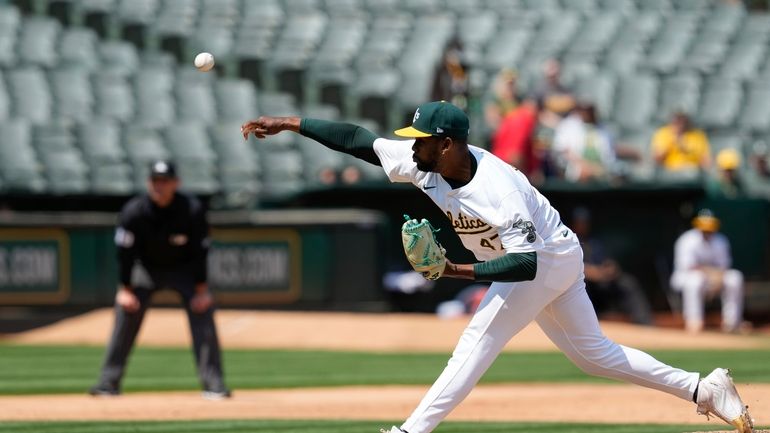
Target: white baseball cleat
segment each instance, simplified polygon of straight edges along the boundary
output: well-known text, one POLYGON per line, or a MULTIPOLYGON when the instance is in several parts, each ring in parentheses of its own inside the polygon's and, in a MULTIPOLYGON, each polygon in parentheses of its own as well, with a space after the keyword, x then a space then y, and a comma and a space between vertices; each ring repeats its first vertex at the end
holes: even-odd
POLYGON ((391 426, 393 427, 389 430, 384 429, 380 429, 380 433, 406 433, 405 431, 396 426, 391 426))
POLYGON ((708 416, 714 415, 737 428, 739 433, 753 433, 753 421, 748 412, 748 406, 744 405, 736 389, 728 369, 716 368, 714 371, 700 381, 697 399, 697 413, 708 416))

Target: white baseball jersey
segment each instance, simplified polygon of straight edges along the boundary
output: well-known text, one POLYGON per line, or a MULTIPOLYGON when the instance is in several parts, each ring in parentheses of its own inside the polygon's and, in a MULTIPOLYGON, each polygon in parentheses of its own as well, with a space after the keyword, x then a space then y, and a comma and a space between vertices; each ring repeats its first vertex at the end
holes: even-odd
POLYGON ((507 253, 533 252, 545 249, 554 250, 568 249, 577 245, 577 239, 567 227, 562 224, 559 214, 550 204, 528 181, 524 174, 485 150, 474 146, 468 146, 478 163, 477 171, 469 183, 454 190, 439 173, 419 171, 414 161, 412 147, 414 140, 392 140, 380 138, 375 141, 373 146, 385 172, 392 182, 412 182, 434 201, 450 220, 453 227, 465 247, 472 252, 478 260, 485 261, 499 257, 507 253))
POLYGON ((686 271, 698 266, 707 266, 728 269, 731 265, 731 258, 729 242, 727 238, 721 233, 714 233, 709 241, 706 240, 700 230, 693 228, 682 234, 677 240, 675 244, 675 255, 674 266, 676 271, 686 271))

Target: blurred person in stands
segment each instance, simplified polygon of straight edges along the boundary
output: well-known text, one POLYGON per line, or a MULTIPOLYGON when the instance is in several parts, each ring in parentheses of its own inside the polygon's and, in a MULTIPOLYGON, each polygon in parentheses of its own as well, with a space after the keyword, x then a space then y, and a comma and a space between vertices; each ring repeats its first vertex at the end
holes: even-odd
POLYGON ((486 126, 493 136, 498 130, 506 116, 514 110, 519 104, 517 93, 518 73, 514 70, 509 68, 503 68, 497 74, 492 83, 492 95, 485 105, 484 111, 486 126))
POLYGON ((563 84, 561 80, 561 64, 556 58, 552 58, 545 61, 543 65, 543 75, 540 81, 535 88, 535 93, 543 108, 540 114, 540 122, 551 129, 555 128, 562 119, 575 108, 576 102, 573 91, 563 84))
POLYGON ((704 317, 705 301, 721 294, 722 308, 722 330, 726 332, 738 332, 742 324, 743 313, 744 279, 741 271, 731 268, 732 262, 729 239, 719 232, 720 222, 710 209, 702 209, 692 221, 693 228, 685 232, 677 239, 674 249, 674 271, 671 277, 671 287, 682 293, 683 313, 686 330, 695 333, 700 332, 704 327, 704 317))
POLYGON ((582 183, 594 181, 608 181, 615 170, 616 159, 614 145, 611 134, 604 126, 599 123, 595 106, 591 103, 581 102, 577 106, 574 112, 559 123, 555 131, 551 150, 553 158, 562 169, 564 174, 564 178, 570 181, 582 183))
POLYGON ((441 100, 449 102, 466 111, 468 107, 469 85, 468 67, 463 60, 463 46, 459 39, 455 38, 448 42, 444 50, 439 64, 434 73, 433 86, 431 95, 433 100, 441 100))
POLYGON ((598 315, 612 311, 618 311, 628 316, 632 322, 644 325, 651 325, 653 321, 652 310, 649 302, 639 281, 632 275, 624 271, 615 260, 608 255, 603 242, 591 234, 591 218, 590 211, 584 207, 576 207, 572 214, 572 223, 570 227, 577 235, 583 249, 584 272, 587 292, 598 315))
POLYGON ((521 104, 505 117, 493 137, 490 151, 504 161, 523 172, 533 183, 540 183, 543 179, 543 174, 541 168, 541 158, 539 154, 539 147, 536 142, 536 130, 538 123, 539 106, 536 98, 529 96, 523 100, 521 104))
POLYGON ((710 178, 707 184, 707 191, 710 196, 728 198, 738 198, 744 196, 745 190, 739 175, 739 170, 741 163, 741 157, 738 151, 732 148, 727 148, 721 150, 716 157, 716 163, 717 171, 714 177, 710 178))
POLYGON ((174 164, 169 161, 156 161, 151 164, 146 193, 132 198, 121 210, 115 236, 118 254, 119 282, 115 302, 115 324, 98 381, 88 392, 95 396, 119 396, 127 360, 153 295, 160 289, 171 289, 180 294, 189 320, 198 375, 203 389, 203 397, 212 401, 227 398, 232 394, 224 385, 219 342, 213 317, 214 301, 207 283, 207 259, 209 244, 209 229, 203 204, 196 197, 177 191, 180 184, 174 164))
POLYGON ((654 159, 659 166, 668 171, 707 171, 710 167, 711 161, 709 141, 706 134, 703 130, 693 126, 689 117, 686 113, 680 111, 673 114, 670 123, 658 129, 653 136, 651 145, 654 159))

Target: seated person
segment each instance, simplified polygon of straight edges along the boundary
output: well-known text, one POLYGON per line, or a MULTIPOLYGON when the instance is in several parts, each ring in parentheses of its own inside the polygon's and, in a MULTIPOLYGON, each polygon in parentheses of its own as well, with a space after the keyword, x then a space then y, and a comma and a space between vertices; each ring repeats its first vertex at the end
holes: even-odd
POLYGON ((704 327, 704 318, 705 300, 721 294, 722 308, 722 329, 726 332, 737 332, 742 324, 743 304, 743 274, 739 271, 731 268, 731 256, 729 240, 719 232, 720 222, 709 209, 703 209, 693 220, 693 228, 683 233, 675 243, 674 271, 671 277, 671 288, 682 292, 683 312, 686 330, 695 333, 700 332, 704 327))
POLYGON ((601 241, 590 235, 591 218, 588 209, 579 206, 573 211, 571 228, 578 237, 583 248, 584 256, 584 270, 586 286, 586 290, 598 315, 611 310, 616 310, 629 316, 634 323, 648 325, 653 323, 650 305, 638 280, 633 276, 625 272, 619 267, 618 263, 607 255, 601 241))
POLYGON ((672 117, 670 123, 658 129, 653 136, 651 145, 654 159, 659 166, 668 171, 705 171, 709 169, 711 161, 709 141, 705 132, 693 126, 688 115, 683 112, 675 112, 672 117))

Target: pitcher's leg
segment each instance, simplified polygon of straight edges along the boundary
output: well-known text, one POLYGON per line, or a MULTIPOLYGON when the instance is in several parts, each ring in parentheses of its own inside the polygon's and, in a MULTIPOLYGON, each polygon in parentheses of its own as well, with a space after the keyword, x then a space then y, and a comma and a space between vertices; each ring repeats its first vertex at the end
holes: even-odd
MULTIPOLYGON (((477 311, 464 331, 446 367, 412 414, 401 427, 410 433, 429 433, 466 397, 512 336, 525 327, 550 300, 546 298, 551 292, 530 282, 524 283, 493 283, 477 311)), ((558 294, 553 293, 551 299, 558 294)))
POLYGON ((620 345, 608 339, 602 332, 589 299, 583 288, 583 281, 578 281, 574 286, 547 306, 536 318, 537 322, 546 334, 569 359, 586 373, 632 383, 666 392, 686 400, 691 401, 699 379, 699 374, 689 372, 666 365, 644 352, 620 345))

